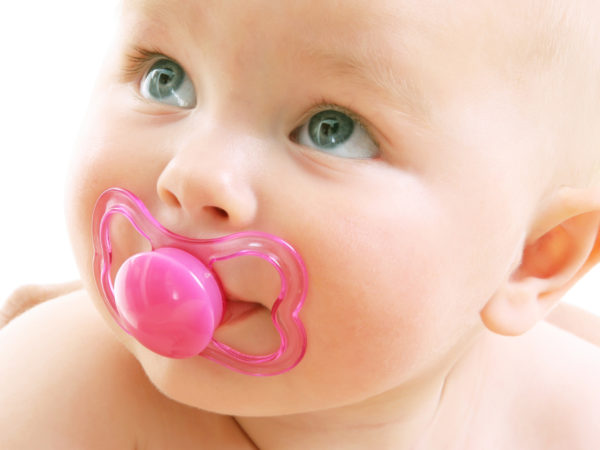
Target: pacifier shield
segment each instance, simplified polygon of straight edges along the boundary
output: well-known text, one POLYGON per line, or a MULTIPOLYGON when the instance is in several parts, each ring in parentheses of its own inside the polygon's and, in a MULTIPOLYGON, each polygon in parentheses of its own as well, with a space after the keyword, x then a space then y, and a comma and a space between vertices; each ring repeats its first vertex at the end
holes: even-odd
POLYGON ((289 371, 301 361, 306 352, 307 336, 299 314, 305 299, 308 286, 306 267, 297 251, 288 243, 279 237, 259 231, 246 231, 211 239, 193 239, 173 233, 164 227, 153 217, 140 199, 126 189, 110 188, 103 192, 97 200, 92 219, 94 254, 94 273, 98 289, 113 319, 128 333, 149 349, 161 355, 176 358, 201 356, 244 374, 260 376, 276 375, 289 371), (216 263, 241 256, 252 256, 260 258, 270 264, 280 276, 280 289, 271 309, 271 320, 280 337, 280 347, 272 353, 257 355, 244 353, 214 338, 214 332, 222 320, 224 304, 224 295, 213 267, 216 263), (113 257, 110 229, 111 218, 123 215, 141 236, 145 238, 153 250, 133 255, 118 268, 113 285, 111 277, 113 257))

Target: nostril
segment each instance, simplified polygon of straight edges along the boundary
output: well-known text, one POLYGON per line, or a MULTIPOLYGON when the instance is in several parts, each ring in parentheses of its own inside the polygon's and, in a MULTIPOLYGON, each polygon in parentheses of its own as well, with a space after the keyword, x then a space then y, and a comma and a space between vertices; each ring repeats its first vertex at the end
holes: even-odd
POLYGON ((223 209, 219 207, 213 206, 206 206, 205 205, 204 210, 218 218, 227 219, 229 218, 229 215, 226 210, 223 209))
POLYGON ((177 208, 181 208, 181 204, 177 196, 168 190, 162 190, 164 191, 159 191, 159 195, 166 204, 173 207, 177 208))

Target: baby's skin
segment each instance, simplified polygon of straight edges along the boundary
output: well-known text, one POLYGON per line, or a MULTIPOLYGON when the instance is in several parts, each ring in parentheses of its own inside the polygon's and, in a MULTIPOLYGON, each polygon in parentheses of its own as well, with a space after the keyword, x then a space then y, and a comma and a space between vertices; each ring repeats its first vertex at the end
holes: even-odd
MULTIPOLYGON (((596 345, 545 321, 564 293, 600 259, 599 36, 600 5, 593 1, 489 0, 287 0, 124 0, 119 31, 104 62, 72 167, 67 193, 69 230, 84 289, 40 304, 9 323, 0 333, 0 448, 295 449, 586 449, 598 446, 600 351, 596 345), (298 249, 306 264, 310 286, 301 316, 308 338, 307 352, 298 367, 278 376, 258 377, 240 374, 205 358, 169 359, 147 349, 116 325, 105 306, 94 280, 91 220, 96 198, 111 186, 133 191, 163 226, 180 235, 200 240, 251 230, 277 235, 298 249)), ((228 297, 262 306, 255 313, 217 328, 215 338, 248 354, 266 354, 280 345, 269 312, 279 283, 268 265, 240 257, 214 266, 228 297)), ((110 229, 115 270, 131 255, 147 249, 143 239, 123 220, 110 229)))

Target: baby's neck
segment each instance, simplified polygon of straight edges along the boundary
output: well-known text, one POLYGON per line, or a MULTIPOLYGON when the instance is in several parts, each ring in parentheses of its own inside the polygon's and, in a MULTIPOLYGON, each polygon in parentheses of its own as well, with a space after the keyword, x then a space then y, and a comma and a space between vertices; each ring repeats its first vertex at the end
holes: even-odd
POLYGON ((288 449, 325 448, 383 448, 405 449, 432 448, 432 442, 443 441, 448 434, 446 443, 453 442, 462 431, 467 432, 469 424, 463 418, 471 416, 477 405, 478 395, 488 354, 485 349, 487 340, 483 339, 471 345, 463 354, 427 380, 422 379, 417 383, 390 391, 357 404, 329 410, 284 416, 263 418, 235 418, 240 425, 259 448, 263 450, 284 448, 288 449))

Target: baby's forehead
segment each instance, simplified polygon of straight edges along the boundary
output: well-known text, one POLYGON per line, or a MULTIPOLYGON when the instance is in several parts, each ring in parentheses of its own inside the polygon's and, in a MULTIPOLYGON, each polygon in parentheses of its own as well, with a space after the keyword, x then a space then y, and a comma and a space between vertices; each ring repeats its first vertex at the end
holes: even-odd
POLYGON ((291 33, 299 29, 298 25, 310 25, 309 21, 321 27, 331 29, 330 39, 335 39, 340 30, 331 25, 344 24, 347 32, 355 30, 368 40, 376 35, 375 30, 386 29, 393 31, 399 39, 427 40, 440 44, 451 43, 453 48, 465 46, 475 49, 491 42, 497 47, 507 44, 514 50, 534 52, 536 58, 553 58, 552 54, 559 46, 561 29, 569 19, 569 2, 565 0, 507 0, 500 2, 493 0, 375 0, 319 0, 317 9, 314 0, 287 0, 283 2, 274 2, 270 0, 165 0, 123 0, 123 12, 133 12, 148 18, 177 19, 166 25, 180 26, 185 22, 187 27, 202 26, 203 21, 209 19, 219 21, 221 16, 236 13, 241 16, 250 12, 259 13, 265 21, 294 25, 288 28, 291 33))

